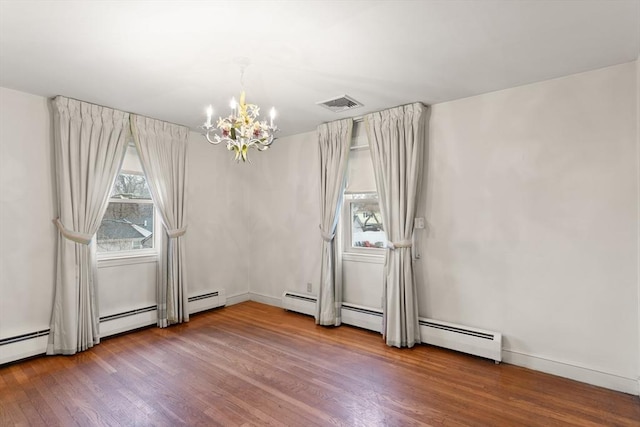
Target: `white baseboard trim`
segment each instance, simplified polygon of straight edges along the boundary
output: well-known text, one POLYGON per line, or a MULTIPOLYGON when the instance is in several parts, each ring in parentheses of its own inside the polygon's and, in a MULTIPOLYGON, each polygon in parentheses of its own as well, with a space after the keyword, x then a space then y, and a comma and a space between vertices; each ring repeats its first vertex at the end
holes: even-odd
POLYGON ((208 310, 226 305, 226 296, 224 288, 219 290, 213 291, 199 295, 190 297, 188 303, 189 313, 192 314, 203 311, 208 310))
POLYGON ((242 293, 229 296, 226 298, 226 306, 230 306, 233 305, 247 301, 250 301, 250 294, 247 292, 243 293, 242 293))
POLYGON ((254 301, 273 306, 277 307, 282 308, 282 304, 281 297, 274 297, 257 293, 249 292, 248 294, 251 301, 254 301))
POLYGON ((531 369, 574 380, 634 395, 640 395, 640 383, 637 379, 629 378, 618 375, 595 370, 538 356, 515 351, 502 349, 503 362, 531 369))
POLYGON ((226 298, 226 306, 230 306, 236 304, 248 301, 254 301, 269 305, 274 306, 281 308, 282 306, 280 298, 270 296, 262 294, 251 292, 246 292, 233 295, 226 298))
POLYGON ((361 306, 344 302, 341 309, 341 319, 343 324, 354 326, 380 333, 382 333, 382 309, 361 306))
POLYGON ((0 365, 12 362, 34 356, 45 354, 48 341, 48 332, 47 334, 37 337, 21 341, 6 345, 0 345, 0 365))
POLYGON ((100 320, 100 337, 103 338, 125 332, 148 326, 157 324, 157 308, 149 311, 144 312, 124 317, 117 318, 110 320, 100 320))

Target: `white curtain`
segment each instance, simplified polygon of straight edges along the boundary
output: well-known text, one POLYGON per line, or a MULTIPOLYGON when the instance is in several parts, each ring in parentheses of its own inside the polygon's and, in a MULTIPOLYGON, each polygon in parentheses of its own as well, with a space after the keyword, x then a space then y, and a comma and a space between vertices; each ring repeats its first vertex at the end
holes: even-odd
POLYGON ((160 215, 166 233, 161 240, 161 255, 157 285, 158 327, 166 327, 171 324, 189 321, 184 236, 187 224, 186 202, 187 190, 186 185, 188 128, 132 114, 131 127, 134 139, 147 180, 154 204, 160 215))
POLYGON ((422 171, 425 140, 426 106, 416 103, 371 114, 365 115, 365 124, 369 141, 374 168, 383 224, 389 242, 385 260, 383 287, 383 332, 387 345, 399 347, 411 347, 420 341, 418 318, 417 295, 414 277, 411 251, 414 221, 422 171))
POLYGON ((54 221, 59 231, 58 235, 55 292, 47 350, 47 354, 71 354, 88 349, 99 342, 99 319, 97 299, 95 236, 108 205, 109 195, 124 155, 130 133, 129 114, 79 101, 59 96, 52 100, 54 133, 55 168, 58 217, 54 221))
POLYGON ((341 206, 345 181, 345 177, 353 126, 352 118, 319 125, 318 130, 320 169, 321 221, 320 230, 322 238, 321 267, 320 283, 316 308, 316 324, 323 325, 341 325, 342 278, 338 267, 339 261, 336 256, 335 234, 341 206))

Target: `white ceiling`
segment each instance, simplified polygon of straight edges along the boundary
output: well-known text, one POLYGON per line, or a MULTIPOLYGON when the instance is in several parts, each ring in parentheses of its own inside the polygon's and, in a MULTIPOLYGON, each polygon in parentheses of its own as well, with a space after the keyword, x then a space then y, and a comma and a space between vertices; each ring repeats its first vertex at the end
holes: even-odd
POLYGON ((205 106, 213 103, 217 115, 227 114, 229 99, 241 91, 239 61, 249 60, 244 79, 248 102, 260 105, 264 112, 275 104, 282 136, 313 130, 319 123, 417 101, 432 104, 635 60, 640 52, 640 0, 427 1, 0 1, 0 86, 49 97, 59 94, 185 125, 195 130, 204 120, 205 106), (346 93, 366 106, 338 115, 315 105, 319 102, 346 93))

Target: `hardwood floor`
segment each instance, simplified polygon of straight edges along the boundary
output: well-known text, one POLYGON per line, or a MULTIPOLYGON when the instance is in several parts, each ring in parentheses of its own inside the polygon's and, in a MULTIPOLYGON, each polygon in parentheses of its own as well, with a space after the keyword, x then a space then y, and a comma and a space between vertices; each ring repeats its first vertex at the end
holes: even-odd
POLYGON ((40 357, 0 368, 0 425, 90 426, 95 425, 155 425, 159 426, 196 425, 244 426, 257 425, 292 426, 340 425, 353 426, 471 425, 480 426, 545 426, 562 425, 591 426, 640 426, 640 400, 636 397, 505 364, 497 365, 490 361, 425 345, 403 350, 386 347, 379 334, 346 326, 335 328, 316 327, 312 318, 253 302, 241 304, 193 316, 190 323, 165 329, 152 328, 108 339, 89 351, 73 356, 40 357))

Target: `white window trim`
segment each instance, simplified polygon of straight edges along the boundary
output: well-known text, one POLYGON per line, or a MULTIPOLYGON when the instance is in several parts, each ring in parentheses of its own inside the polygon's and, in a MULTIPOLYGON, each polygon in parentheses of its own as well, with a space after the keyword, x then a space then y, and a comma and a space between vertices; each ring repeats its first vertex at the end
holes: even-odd
POLYGON ((110 257, 98 257, 98 268, 102 268, 115 267, 126 265, 132 265, 148 263, 158 263, 158 253, 142 255, 136 253, 135 255, 124 256, 110 257))

